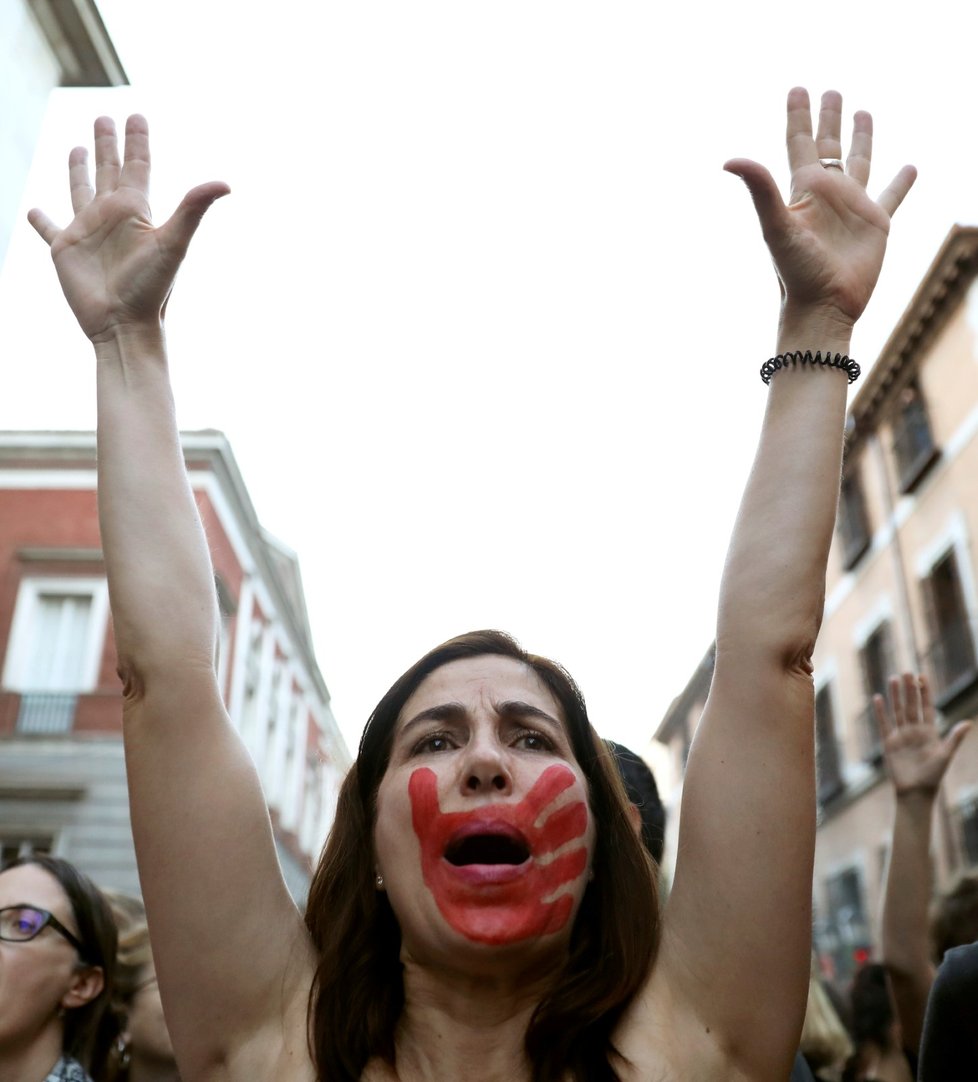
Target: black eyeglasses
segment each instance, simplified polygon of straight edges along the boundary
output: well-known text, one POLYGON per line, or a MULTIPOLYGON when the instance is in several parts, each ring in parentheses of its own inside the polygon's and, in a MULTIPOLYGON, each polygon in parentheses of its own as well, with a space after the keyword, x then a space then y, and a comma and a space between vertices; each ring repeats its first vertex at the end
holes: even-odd
POLYGON ((48 925, 66 939, 75 949, 84 961, 86 951, 79 939, 71 932, 49 911, 31 905, 21 904, 0 909, 0 940, 11 942, 24 942, 32 940, 48 925))

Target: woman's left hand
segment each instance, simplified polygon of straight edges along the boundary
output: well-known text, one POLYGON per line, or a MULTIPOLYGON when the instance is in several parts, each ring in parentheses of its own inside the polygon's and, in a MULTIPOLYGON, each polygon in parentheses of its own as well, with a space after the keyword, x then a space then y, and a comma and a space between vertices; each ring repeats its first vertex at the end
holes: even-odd
POLYGON ((796 87, 788 95, 787 142, 792 191, 786 205, 768 169, 748 159, 731 159, 724 168, 742 178, 749 189, 780 281, 784 304, 795 310, 819 309, 844 326, 855 322, 868 304, 880 272, 891 218, 917 178, 914 166, 904 166, 876 202, 867 193, 872 151, 872 118, 868 112, 855 113, 852 141, 845 167, 821 164, 821 160, 841 160, 841 95, 833 90, 823 94, 817 134, 813 136, 809 98, 806 89, 796 87))

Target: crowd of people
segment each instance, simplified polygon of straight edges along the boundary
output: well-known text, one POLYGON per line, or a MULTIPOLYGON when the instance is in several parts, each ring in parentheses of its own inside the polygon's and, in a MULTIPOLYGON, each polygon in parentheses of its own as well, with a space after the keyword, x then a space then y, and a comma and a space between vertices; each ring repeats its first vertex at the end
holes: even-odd
POLYGON ((563 668, 495 630, 463 634, 434 648, 397 679, 370 716, 339 798, 333 826, 301 915, 283 884, 258 775, 224 709, 215 667, 220 620, 206 539, 184 468, 169 379, 163 318, 175 276, 204 213, 229 189, 218 181, 192 188, 169 221, 154 228, 148 204, 150 158, 147 122, 130 116, 122 155, 112 121, 95 121, 95 178, 80 147, 68 157, 74 220, 62 230, 38 209, 29 218, 50 249, 65 297, 96 352, 99 512, 119 661, 130 803, 145 915, 131 899, 109 901, 64 861, 33 857, 0 872, 0 981, 21 1006, 0 1014, 0 1082, 160 1079, 307 1082, 476 1079, 486 1082, 779 1081, 792 1078, 911 1079, 917 1053, 923 1082, 953 1077, 944 1061, 969 1041, 960 990, 975 982, 972 948, 952 948, 937 975, 923 961, 929 884, 907 888, 929 859, 920 839, 940 777, 966 730, 938 736, 925 680, 901 677, 876 707, 898 805, 880 964, 859 971, 848 1027, 812 965, 811 891, 816 811, 812 664, 838 496, 847 388, 860 372, 848 355, 853 326, 874 293, 893 216, 916 178, 905 166, 874 201, 868 194, 873 121, 857 111, 847 158, 843 158, 841 95, 824 93, 815 127, 807 91, 794 88, 787 100, 788 201, 762 164, 735 158, 724 167, 747 184, 781 287, 775 356, 760 367, 769 400, 722 578, 712 688, 688 756, 674 882, 663 902, 657 867, 664 833, 651 796, 641 796, 641 760, 598 739, 578 686, 563 668))

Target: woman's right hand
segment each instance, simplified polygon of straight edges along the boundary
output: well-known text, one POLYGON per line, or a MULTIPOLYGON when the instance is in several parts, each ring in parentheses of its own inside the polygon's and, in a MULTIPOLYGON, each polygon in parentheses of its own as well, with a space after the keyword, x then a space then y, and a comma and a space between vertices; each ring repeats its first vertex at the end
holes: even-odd
POLYGON ((148 200, 150 165, 148 127, 144 118, 136 114, 127 120, 124 159, 121 163, 113 120, 101 116, 95 123, 96 173, 94 190, 90 180, 87 150, 77 146, 69 155, 69 174, 74 220, 61 230, 38 208, 27 215, 32 226, 50 246, 62 289, 83 331, 94 342, 106 341, 124 327, 159 327, 174 278, 200 220, 211 204, 231 190, 221 182, 206 183, 189 191, 170 219, 158 228, 153 228, 148 200))

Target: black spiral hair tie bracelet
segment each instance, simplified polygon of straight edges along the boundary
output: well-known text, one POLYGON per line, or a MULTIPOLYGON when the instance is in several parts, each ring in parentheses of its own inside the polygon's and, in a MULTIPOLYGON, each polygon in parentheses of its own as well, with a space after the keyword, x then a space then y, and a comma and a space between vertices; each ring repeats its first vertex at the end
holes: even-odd
POLYGON ((777 355, 764 363, 760 370, 761 379, 766 385, 770 384, 772 376, 780 369, 789 367, 808 366, 832 367, 844 371, 847 375, 850 384, 857 380, 861 371, 859 364, 848 356, 837 353, 833 355, 829 352, 818 351, 813 355, 810 350, 805 352, 799 351, 777 355))

